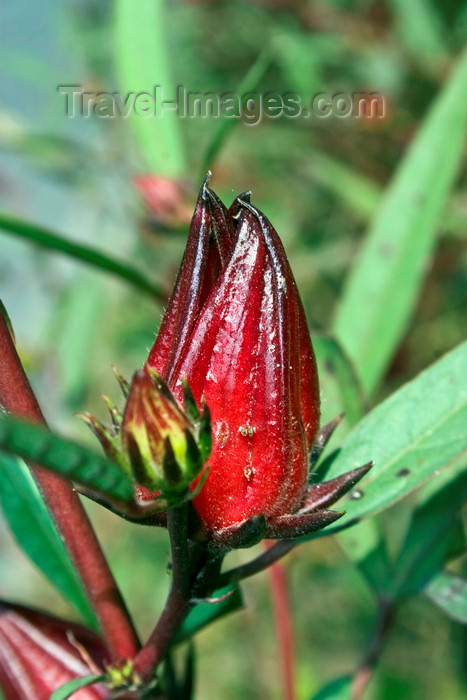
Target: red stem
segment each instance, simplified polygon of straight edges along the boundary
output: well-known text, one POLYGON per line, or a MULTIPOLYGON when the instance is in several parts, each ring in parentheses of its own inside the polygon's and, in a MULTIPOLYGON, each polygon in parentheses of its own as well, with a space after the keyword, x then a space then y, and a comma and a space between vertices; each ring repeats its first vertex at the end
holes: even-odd
MULTIPOLYGON (((280 562, 276 562, 269 567, 268 572, 275 622, 277 644, 280 663, 282 687, 282 697, 286 700, 296 700, 295 687, 294 650, 294 638, 291 617, 288 584, 285 566, 280 562)), ((264 545, 268 550, 273 544, 265 540, 264 545)))
MULTIPOLYGON (((62 477, 36 465, 30 465, 31 471, 90 601, 100 623, 104 637, 113 660, 132 658, 137 653, 139 646, 137 636, 123 600, 88 517, 72 485, 62 477)), ((0 404, 9 412, 35 422, 45 424, 45 420, 35 396, 29 384, 3 315, 0 312, 0 404)))
POLYGON ((136 657, 134 663, 134 670, 142 680, 147 682, 151 680, 158 665, 169 646, 174 634, 190 609, 190 569, 188 549, 187 526, 187 505, 176 508, 167 509, 167 525, 170 539, 172 556, 172 579, 171 588, 163 612, 146 644, 136 657))

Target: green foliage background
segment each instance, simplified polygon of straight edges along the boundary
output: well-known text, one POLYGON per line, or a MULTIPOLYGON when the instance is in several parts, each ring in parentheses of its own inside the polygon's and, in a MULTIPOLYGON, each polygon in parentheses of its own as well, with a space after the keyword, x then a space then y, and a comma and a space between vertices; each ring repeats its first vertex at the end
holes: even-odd
MULTIPOLYGON (((467 181, 464 155, 467 117, 467 4, 454 0, 440 4, 431 0, 339 1, 188 2, 75 0, 58 6, 45 0, 30 4, 22 0, 4 8, 0 103, 0 292, 16 332, 18 347, 47 419, 56 430, 92 445, 92 439, 72 414, 85 409, 104 417, 100 392, 120 400, 110 367, 114 363, 127 376, 145 360, 184 247, 187 220, 162 220, 146 209, 134 185, 134 176, 150 172, 183 182, 183 212, 193 206, 206 167, 213 169, 212 187, 227 201, 247 188, 283 238, 303 298, 320 362, 324 421, 346 409, 347 419, 332 442, 335 448, 365 412, 465 339, 467 181), (379 91, 387 100, 385 119, 265 119, 259 126, 209 119, 66 118, 58 85, 79 84, 92 91, 148 91, 158 83, 171 95, 179 83, 191 91, 299 93, 305 101, 316 93, 379 91)), ((408 496, 366 528, 304 544, 288 556, 298 664, 299 697, 308 700, 327 682, 354 671, 366 650, 377 618, 377 600, 393 596, 399 601, 395 624, 367 692, 368 699, 465 699, 466 628, 446 617, 428 598, 436 598, 436 580, 419 596, 428 579, 423 564, 466 576, 464 537, 457 513, 464 499, 465 459, 460 458, 443 483, 408 496), (395 576, 414 567, 418 576, 395 576)), ((222 620, 200 634, 198 644, 199 698, 279 698, 276 650, 266 574, 244 584, 246 610, 222 620)), ((165 533, 121 523, 92 505, 90 510, 121 586, 143 634, 148 632, 164 601, 168 548, 165 533)), ((1 532, 0 595, 70 615, 74 614, 21 554, 5 527, 1 532)), ((345 681, 322 697, 346 697, 345 681)), ((252 553, 231 554, 231 565, 246 560, 252 553)), ((413 408, 423 411, 431 400, 429 394, 413 408)))

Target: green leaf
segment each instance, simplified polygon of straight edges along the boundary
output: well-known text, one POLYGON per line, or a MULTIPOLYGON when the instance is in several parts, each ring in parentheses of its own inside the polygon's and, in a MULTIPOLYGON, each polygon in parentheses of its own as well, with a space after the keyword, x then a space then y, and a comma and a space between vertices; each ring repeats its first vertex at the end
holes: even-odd
POLYGON ((345 292, 338 307, 334 325, 334 332, 354 362, 367 393, 372 393, 377 387, 405 331, 422 283, 425 271, 430 261, 443 210, 462 162, 467 129, 467 54, 467 50, 462 55, 456 68, 432 107, 397 171, 377 212, 347 283, 345 292))
MULTIPOLYGON (((117 0, 113 3, 115 62, 120 89, 123 99, 130 93, 136 94, 140 92, 148 93, 153 97, 156 84, 162 91, 162 101, 167 102, 176 100, 176 86, 171 76, 169 55, 167 50, 168 26, 165 16, 165 0, 140 0, 136 3, 131 0, 117 0)), ((148 167, 155 173, 172 177, 183 175, 186 171, 184 149, 180 131, 180 119, 176 110, 166 109, 161 116, 145 116, 132 109, 128 116, 128 122, 133 129, 148 167)))
POLYGON ((355 526, 338 533, 338 540, 348 557, 358 566, 372 588, 379 596, 389 597, 390 579, 390 564, 384 536, 380 520, 377 516, 373 518, 364 520, 355 526))
POLYGON ((465 534, 458 514, 467 496, 467 467, 464 456, 456 462, 452 463, 424 485, 409 499, 405 498, 386 511, 382 516, 363 521, 355 527, 339 533, 338 538, 346 553, 360 568, 376 593, 387 598, 417 594, 433 576, 448 560, 465 550, 465 534))
POLYGON ((354 168, 322 152, 315 150, 310 157, 303 164, 303 170, 310 175, 311 179, 318 182, 335 194, 338 199, 358 218, 367 221, 377 209, 382 197, 382 191, 378 184, 354 168))
POLYGON ((312 700, 350 700, 352 693, 352 678, 348 676, 344 676, 334 680, 324 686, 318 693, 313 696, 312 700))
POLYGON ((463 527, 459 520, 459 513, 467 498, 467 464, 462 460, 463 473, 454 479, 448 466, 441 475, 445 483, 444 487, 418 506, 413 515, 407 537, 393 566, 392 587, 395 594, 400 595, 417 593, 434 575, 454 553, 460 553, 465 546, 465 537, 463 527))
MULTIPOLYGON (((231 132, 238 123, 239 119, 225 118, 219 120, 219 125, 212 138, 202 162, 200 179, 204 178, 207 171, 213 167, 214 163, 231 132)), ((256 91, 260 83, 271 63, 272 57, 269 49, 265 48, 259 55, 257 59, 240 84, 237 89, 236 94, 241 95, 256 91)))
POLYGON ((433 578, 424 589, 424 593, 431 601, 451 618, 456 621, 462 624, 467 624, 467 579, 461 577, 453 573, 446 571, 442 571, 433 578))
POLYGON ((456 348, 399 390, 378 406, 355 427, 345 440, 327 474, 328 479, 374 459, 375 465, 361 484, 338 504, 348 512, 338 523, 325 529, 322 534, 326 535, 348 526, 363 518, 387 508, 450 462, 466 451, 465 427, 467 423, 467 392, 464 387, 467 374, 467 341, 456 348))
POLYGON ((313 337, 313 345, 320 370, 320 386, 326 404, 327 418, 331 420, 344 409, 347 419, 352 426, 365 414, 365 401, 360 383, 352 363, 339 344, 333 337, 317 336, 313 337), (330 402, 332 406, 332 415, 329 415, 329 406, 330 402), (337 387, 338 397, 335 395, 337 387), (338 385, 334 388, 331 384, 338 385))
POLYGON ((67 398, 67 403, 73 407, 82 405, 85 389, 85 378, 89 376, 89 368, 92 367, 93 353, 88 350, 95 345, 96 340, 99 336, 105 307, 106 295, 103 280, 92 275, 88 269, 76 277, 72 284, 60 295, 50 329, 49 340, 54 348, 54 360, 59 371, 61 394, 67 398))
POLYGON ((221 598, 231 591, 233 591, 230 595, 219 602, 211 602, 201 603, 193 608, 176 634, 174 643, 177 644, 191 638, 201 630, 216 620, 242 607, 243 602, 241 592, 239 586, 229 586, 218 590, 213 594, 213 598, 221 598))
POLYGON ((114 275, 128 282, 138 289, 159 300, 165 300, 166 294, 162 289, 148 280, 137 270, 90 247, 75 243, 58 234, 49 231, 42 227, 9 214, 0 210, 0 229, 19 236, 24 239, 29 240, 42 248, 62 253, 68 256, 114 275))
POLYGON ((404 0, 390 0, 390 5, 395 17, 397 31, 402 39, 415 53, 420 54, 420 60, 426 62, 434 62, 448 57, 442 23, 441 14, 434 3, 429 0, 412 0, 408 3, 404 0))
POLYGON ((5 518, 19 545, 25 553, 62 594, 80 613, 86 623, 94 629, 97 629, 97 624, 93 611, 83 590, 79 579, 34 481, 27 467, 22 460, 0 453, 0 501, 5 518))
POLYGON ((90 488, 120 499, 127 501, 133 500, 134 496, 132 483, 128 475, 115 463, 93 452, 86 447, 57 435, 40 426, 9 416, 3 415, 0 419, 0 450, 17 455, 24 459, 35 463, 51 470, 90 488))
POLYGON ((104 675, 91 674, 84 677, 73 679, 53 692, 50 696, 49 700, 66 700, 79 690, 106 680, 106 676, 104 675))

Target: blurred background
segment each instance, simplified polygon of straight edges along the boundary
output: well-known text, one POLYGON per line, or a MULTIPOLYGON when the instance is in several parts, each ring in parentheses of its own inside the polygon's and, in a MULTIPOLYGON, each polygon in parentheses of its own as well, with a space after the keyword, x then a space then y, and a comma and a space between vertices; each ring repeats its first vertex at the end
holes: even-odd
MULTIPOLYGON (((69 0, 58 5, 49 0, 17 1, 3 6, 0 73, 0 294, 12 321, 20 353, 50 426, 62 433, 94 444, 74 413, 85 409, 105 418, 100 393, 120 401, 111 364, 128 376, 145 361, 180 260, 196 193, 208 168, 213 170, 211 185, 227 203, 246 188, 252 190, 252 201, 268 215, 282 237, 303 298, 313 337, 327 335, 350 269, 384 192, 407 148, 458 59, 467 39, 467 3, 456 0, 353 0, 173 1, 69 0), (91 92, 151 91, 157 83, 172 96, 178 84, 190 91, 222 93, 297 93, 305 101, 317 93, 380 92, 386 99, 384 118, 264 119, 254 127, 237 120, 184 118, 168 113, 161 119, 131 115, 126 119, 67 117, 60 85, 78 85, 91 92), (78 260, 69 242, 94 249, 134 270, 130 281, 78 260), (61 254, 48 233, 64 241, 61 254)), ((287 558, 295 626, 299 699, 308 700, 326 681, 355 670, 369 642, 375 615, 375 599, 362 575, 349 563, 335 538, 325 538, 297 549, 287 558)), ((465 337, 467 173, 461 153, 456 181, 435 231, 438 237, 404 330, 369 403, 375 403, 423 369, 465 337)), ((404 600, 368 692, 368 698, 419 700, 466 698, 467 639, 464 628, 448 620, 428 600, 418 597, 404 600)), ((279 700, 277 655, 266 575, 260 575, 244 585, 246 609, 201 633, 198 642, 198 692, 201 699, 279 700)), ((165 533, 120 523, 115 517, 90 507, 120 584, 144 635, 164 603, 168 546, 165 533)), ((0 595, 70 615, 71 611, 21 554, 5 526, 1 531, 0 595)), ((323 368, 323 414, 330 419, 343 409, 343 399, 327 382, 323 368)), ((231 563, 248 559, 252 552, 232 554, 231 563)), ((342 440, 351 420, 333 440, 342 440)))

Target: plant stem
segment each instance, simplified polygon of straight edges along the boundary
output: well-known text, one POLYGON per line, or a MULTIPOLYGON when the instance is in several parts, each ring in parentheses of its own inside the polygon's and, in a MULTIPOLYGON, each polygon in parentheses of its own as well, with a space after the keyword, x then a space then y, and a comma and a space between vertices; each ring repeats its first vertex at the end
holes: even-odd
POLYGON ((134 669, 136 673, 142 680, 147 682, 151 680, 158 665, 165 653, 175 632, 191 608, 190 565, 188 549, 188 511, 187 504, 177 508, 167 509, 167 526, 170 540, 172 556, 172 585, 164 609, 148 641, 143 648, 137 655, 134 661, 134 669))
POLYGON ((354 676, 352 688, 351 700, 360 700, 370 679, 392 626, 394 620, 395 610, 392 601, 382 598, 379 602, 379 612, 377 622, 373 636, 368 649, 359 667, 354 676))
MULTIPOLYGON (((294 643, 290 606, 290 600, 285 566, 280 562, 276 562, 269 567, 268 571, 272 601, 274 612, 275 624, 278 652, 281 670, 282 688, 282 697, 286 700, 295 700, 294 643)), ((265 540, 264 546, 270 550, 272 544, 265 540)))
MULTIPOLYGON (((80 578, 101 626, 103 635, 113 660, 132 658, 139 648, 139 643, 132 623, 121 595, 87 515, 71 483, 60 476, 38 466, 30 465, 31 471, 67 551, 80 578)), ((30 386, 3 315, 0 313, 0 404, 9 412, 37 423, 46 423, 35 396, 30 386)))
POLYGON ((223 573, 220 577, 218 583, 218 587, 224 587, 230 584, 235 583, 246 578, 254 575, 262 571, 267 568, 287 554, 292 549, 300 543, 300 541, 292 540, 280 540, 273 545, 264 553, 252 561, 223 573))

